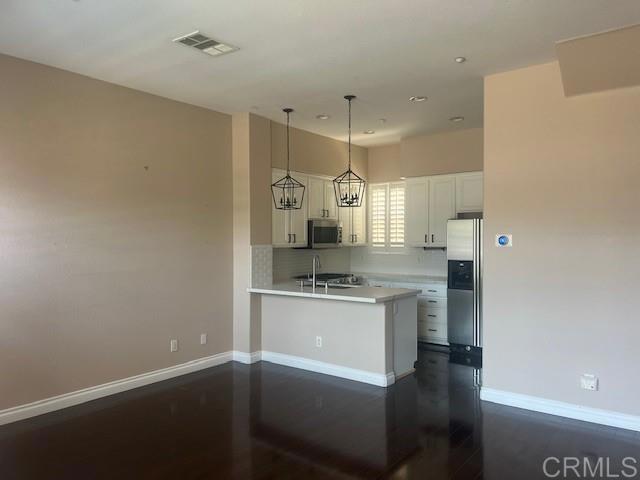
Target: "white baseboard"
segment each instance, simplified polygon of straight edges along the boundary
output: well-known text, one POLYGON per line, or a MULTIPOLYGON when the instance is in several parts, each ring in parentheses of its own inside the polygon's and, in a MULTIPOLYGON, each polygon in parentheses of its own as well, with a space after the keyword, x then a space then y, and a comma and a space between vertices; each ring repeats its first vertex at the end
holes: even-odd
POLYGON ((305 358, 267 351, 261 351, 261 360, 278 364, 310 371, 348 379, 366 383, 378 386, 387 387, 395 382, 395 376, 393 372, 382 374, 356 369, 341 366, 305 358))
POLYGON ((593 408, 537 397, 482 387, 480 393, 480 399, 486 401, 549 414, 593 423, 626 429, 640 432, 640 416, 636 416, 617 412, 593 408))
POLYGON ((385 387, 394 383, 395 379, 393 372, 384 375, 371 372, 343 367, 336 365, 273 352, 251 352, 229 351, 177 365, 71 392, 26 404, 13 407, 0 411, 0 425, 6 424, 80 404, 104 397, 222 364, 233 360, 247 364, 255 363, 261 360, 362 382, 385 387))
POLYGON ((261 352, 259 351, 249 353, 247 352, 235 351, 235 349, 232 353, 233 360, 245 364, 252 364, 257 362, 261 360, 261 352))
POLYGON ((225 352, 184 363, 103 384, 48 398, 27 404, 0 410, 0 425, 2 425, 47 413, 132 389, 218 365, 231 361, 233 357, 232 352, 225 352))

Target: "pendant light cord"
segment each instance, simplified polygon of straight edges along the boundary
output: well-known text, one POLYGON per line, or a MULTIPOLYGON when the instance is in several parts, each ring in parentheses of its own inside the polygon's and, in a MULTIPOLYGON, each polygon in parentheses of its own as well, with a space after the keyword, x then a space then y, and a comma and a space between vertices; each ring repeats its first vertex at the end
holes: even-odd
POLYGON ((290 119, 290 112, 286 111, 287 117, 287 175, 291 174, 290 173, 290 141, 289 137, 290 119))
POLYGON ((351 104, 352 100, 351 97, 348 101, 348 166, 349 172, 351 169, 351 104))

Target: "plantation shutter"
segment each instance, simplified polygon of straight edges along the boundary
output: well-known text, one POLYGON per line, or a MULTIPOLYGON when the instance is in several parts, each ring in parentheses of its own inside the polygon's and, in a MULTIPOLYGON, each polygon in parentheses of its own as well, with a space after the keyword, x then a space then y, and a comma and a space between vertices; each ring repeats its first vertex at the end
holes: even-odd
POLYGON ((404 184, 390 184, 389 187, 389 247, 404 247, 405 206, 405 188, 404 184))
POLYGON ((371 243, 373 247, 386 247, 386 230, 387 218, 386 185, 374 185, 370 187, 371 209, 371 243))

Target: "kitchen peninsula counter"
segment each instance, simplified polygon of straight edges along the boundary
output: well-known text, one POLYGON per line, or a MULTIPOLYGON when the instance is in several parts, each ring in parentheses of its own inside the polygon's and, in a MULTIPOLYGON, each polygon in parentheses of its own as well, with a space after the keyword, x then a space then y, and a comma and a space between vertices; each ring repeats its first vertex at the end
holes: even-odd
POLYGON ((267 288, 249 288, 249 293, 260 297, 261 338, 260 352, 256 353, 262 360, 380 386, 387 386, 394 383, 397 379, 414 371, 414 364, 417 359, 417 297, 419 290, 397 288, 365 287, 329 288, 326 294, 324 286, 316 288, 315 294, 310 287, 301 288, 299 284, 287 283, 267 288))

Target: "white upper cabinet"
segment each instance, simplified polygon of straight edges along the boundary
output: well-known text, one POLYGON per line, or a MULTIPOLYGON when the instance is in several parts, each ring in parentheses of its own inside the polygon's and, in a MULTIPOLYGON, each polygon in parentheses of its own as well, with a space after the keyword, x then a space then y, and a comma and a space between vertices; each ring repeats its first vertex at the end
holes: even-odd
POLYGON ((456 211, 460 213, 469 212, 479 212, 483 211, 483 172, 471 172, 456 175, 456 211))
POLYGON ((428 242, 430 247, 446 247, 447 221, 456 217, 456 189, 455 176, 437 176, 429 178, 429 217, 428 221, 429 227, 429 231, 428 242))
POLYGON ((359 246, 366 245, 366 203, 363 198, 362 206, 358 207, 342 207, 338 208, 339 214, 339 220, 342 225, 342 242, 343 246, 359 246))
POLYGON ((405 227, 406 243, 408 246, 421 247, 428 246, 429 220, 428 208, 427 207, 429 199, 429 185, 427 177, 421 177, 417 178, 411 178, 406 181, 405 227))
POLYGON ((469 212, 482 211, 482 172, 410 178, 406 180, 406 212, 405 221, 406 245, 414 247, 446 247, 446 237, 447 221, 456 217, 457 212, 469 212))
MULTIPOLYGON (((282 210, 276 209, 272 199, 272 242, 273 246, 290 246, 290 239, 287 234, 286 225, 286 211, 282 210)), ((284 176, 285 172, 273 169, 272 172, 272 183, 276 182, 284 176)))
POLYGON ((331 180, 325 180, 324 189, 324 202, 327 218, 338 219, 338 209, 333 182, 332 178, 331 180))
MULTIPOLYGON (((294 210, 282 210, 276 209, 272 201, 272 245, 275 247, 298 247, 307 245, 307 226, 308 212, 307 208, 309 189, 307 176, 296 172, 291 172, 292 177, 299 181, 306 186, 305 192, 301 208, 294 210)), ((272 171, 272 183, 282 178, 287 172, 274 169, 272 171)))
POLYGON ((326 178, 309 176, 309 218, 329 218, 337 220, 338 216, 337 207, 332 180, 326 178))
POLYGON ((308 178, 306 175, 296 172, 292 172, 292 176, 306 187, 303 199, 302 200, 302 206, 300 209, 288 211, 289 216, 287 228, 288 233, 292 234, 291 241, 292 245, 296 247, 307 246, 308 242, 307 237, 308 203, 308 178))
POLYGON ((324 218, 326 214, 324 203, 325 201, 325 179, 314 177, 309 177, 308 194, 309 218, 324 218))

